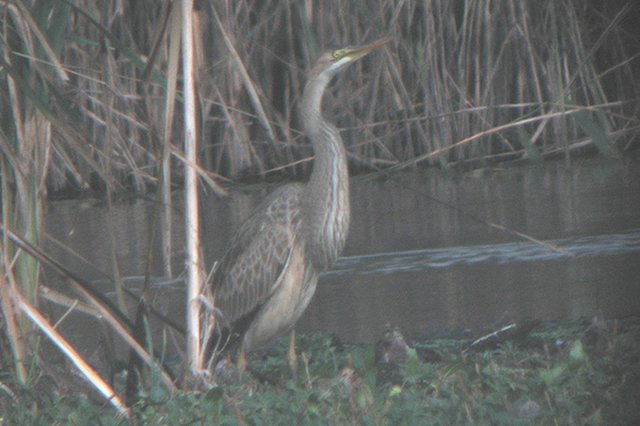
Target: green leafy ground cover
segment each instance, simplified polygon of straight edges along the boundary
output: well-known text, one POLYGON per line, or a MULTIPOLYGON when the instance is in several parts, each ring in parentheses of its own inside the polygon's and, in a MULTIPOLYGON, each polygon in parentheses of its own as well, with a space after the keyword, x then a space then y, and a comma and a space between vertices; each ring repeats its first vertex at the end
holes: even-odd
MULTIPOLYGON (((160 386, 152 387, 133 408, 133 423, 162 425, 237 424, 259 425, 294 424, 449 425, 454 424, 557 425, 578 424, 640 424, 640 317, 617 321, 587 321, 539 324, 525 339, 508 341, 483 351, 462 352, 471 340, 467 337, 435 337, 409 343, 401 362, 383 362, 373 346, 343 345, 331 336, 320 333, 298 336, 299 357, 296 378, 292 377, 286 358, 287 338, 283 339, 266 353, 256 355, 249 361, 256 374, 244 373, 239 380, 234 370, 229 373, 228 382, 203 393, 184 392, 171 396, 160 386)), ((47 393, 25 390, 9 398, 3 394, 0 400, 0 425, 127 424, 127 420, 117 417, 108 405, 76 393, 47 393)))

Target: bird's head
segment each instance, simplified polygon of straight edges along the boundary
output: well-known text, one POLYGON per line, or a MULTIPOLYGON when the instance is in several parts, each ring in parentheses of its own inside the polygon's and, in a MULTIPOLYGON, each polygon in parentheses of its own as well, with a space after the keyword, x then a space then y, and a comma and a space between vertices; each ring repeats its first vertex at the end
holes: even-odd
POLYGON ((342 70, 352 63, 366 55, 375 49, 384 45, 390 40, 386 38, 363 46, 340 48, 326 52, 317 60, 309 76, 304 92, 302 100, 302 109, 305 120, 305 128, 308 134, 313 133, 321 120, 321 103, 324 90, 335 74, 342 70))
POLYGON ((385 38, 363 46, 351 47, 346 47, 328 51, 323 54, 317 61, 311 74, 319 76, 322 75, 331 79, 336 73, 345 68, 350 64, 363 57, 372 51, 386 44, 390 39, 385 38))

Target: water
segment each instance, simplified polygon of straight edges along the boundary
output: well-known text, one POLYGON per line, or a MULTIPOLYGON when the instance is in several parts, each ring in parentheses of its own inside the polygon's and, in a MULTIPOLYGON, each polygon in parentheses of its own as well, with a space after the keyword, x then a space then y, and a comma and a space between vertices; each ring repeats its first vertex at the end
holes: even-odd
POLYGON ((555 252, 528 242, 417 250, 342 259, 335 270, 327 275, 300 327, 305 330, 321 327, 351 341, 370 342, 376 339, 388 324, 397 325, 414 336, 446 330, 470 329, 496 327, 505 320, 535 319, 576 319, 584 316, 601 315, 609 318, 636 315, 640 312, 640 291, 637 262, 640 251, 640 230, 636 229, 626 233, 569 238, 553 241, 569 254, 555 252), (349 277, 348 284, 343 284, 344 277, 349 277))
POLYGON ((627 232, 615 234, 574 237, 544 242, 523 242, 417 250, 356 256, 342 257, 331 271, 325 272, 323 276, 333 277, 376 274, 397 274, 405 272, 417 272, 459 266, 467 266, 486 263, 491 264, 509 264, 521 262, 543 262, 551 260, 573 260, 580 257, 596 257, 620 255, 632 252, 640 251, 640 229, 632 229, 627 232))
MULTIPOLYGON (((562 162, 472 173, 454 179, 422 171, 401 172, 388 179, 354 179, 352 187, 352 228, 344 254, 334 269, 322 275, 315 298, 298 325, 299 331, 326 330, 350 342, 373 342, 380 336, 387 324, 401 327, 411 337, 440 331, 493 327, 505 320, 529 319, 556 320, 598 315, 611 318, 640 314, 640 173, 640 160, 610 161, 600 158, 575 162, 569 170, 562 162), (499 225, 553 245, 555 250, 487 224, 499 225)), ((110 253, 111 242, 115 243, 121 275, 141 275, 146 269, 146 258, 155 209, 154 203, 139 200, 115 205, 110 212, 104 204, 83 202, 50 203, 46 217, 48 231, 53 237, 84 257, 82 261, 50 240, 48 249, 64 264, 88 279, 103 278, 113 268, 110 253)), ((208 198, 203 203, 204 252, 209 265, 224 252, 225 244, 241 221, 264 196, 264 191, 235 194, 228 199, 208 198)), ((184 318, 184 289, 174 284, 158 291, 157 305, 174 318, 184 318)), ((183 257, 181 249, 183 219, 178 212, 174 228, 174 270, 180 271, 183 257)), ((157 236, 152 248, 153 258, 152 273, 163 273, 157 236)))

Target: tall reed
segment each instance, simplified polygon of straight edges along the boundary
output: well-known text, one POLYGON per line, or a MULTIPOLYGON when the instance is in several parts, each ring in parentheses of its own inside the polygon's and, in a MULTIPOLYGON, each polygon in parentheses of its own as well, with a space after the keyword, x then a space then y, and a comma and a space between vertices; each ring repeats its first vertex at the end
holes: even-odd
MULTIPOLYGON (((606 152, 626 147, 637 134, 636 108, 638 95, 637 79, 631 78, 638 67, 637 51, 640 41, 630 33, 625 22, 634 16, 633 2, 617 2, 616 10, 605 10, 598 2, 537 0, 492 2, 482 0, 407 2, 376 1, 292 2, 277 0, 198 3, 195 28, 201 175, 234 177, 275 172, 297 175, 308 172, 310 145, 302 136, 298 105, 309 65, 325 46, 358 43, 389 34, 394 40, 376 64, 364 62, 350 70, 359 77, 337 82, 325 101, 327 110, 344 130, 352 169, 360 170, 425 161, 443 166, 455 162, 488 159, 535 158, 578 149, 592 142, 606 152), (514 122, 504 130, 483 133, 514 122)), ((167 92, 170 45, 167 5, 143 2, 101 3, 68 0, 53 3, 50 14, 32 10, 33 20, 16 25, 13 17, 30 7, 24 0, 3 9, 7 18, 2 24, 9 43, 4 45, 3 67, 18 78, 16 96, 33 104, 52 127, 46 161, 45 185, 50 189, 129 188, 143 192, 159 184, 165 134, 171 138, 174 165, 183 159, 179 133, 167 131, 165 98, 180 102, 181 97, 167 92), (38 77, 25 79, 23 69, 38 77), (103 170, 106 163, 111 164, 108 178, 103 170)), ((13 118, 5 112, 2 118, 6 136, 14 139, 13 118)), ((11 112, 9 89, 4 84, 3 110, 11 112)), ((169 179, 181 183, 180 167, 169 179)), ((172 130, 179 130, 179 113, 172 130)))

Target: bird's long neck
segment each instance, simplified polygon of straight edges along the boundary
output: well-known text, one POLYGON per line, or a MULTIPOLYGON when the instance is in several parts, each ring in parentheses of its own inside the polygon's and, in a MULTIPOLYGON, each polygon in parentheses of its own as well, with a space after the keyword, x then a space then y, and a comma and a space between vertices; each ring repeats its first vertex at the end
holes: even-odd
POLYGON ((303 196, 303 215, 307 240, 307 252, 318 270, 322 271, 331 267, 343 248, 348 231, 350 214, 348 172, 345 149, 337 129, 323 119, 321 112, 322 95, 331 77, 318 77, 310 80, 305 89, 302 108, 306 135, 310 138, 314 149, 315 159, 310 179, 303 196))

